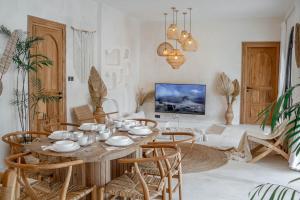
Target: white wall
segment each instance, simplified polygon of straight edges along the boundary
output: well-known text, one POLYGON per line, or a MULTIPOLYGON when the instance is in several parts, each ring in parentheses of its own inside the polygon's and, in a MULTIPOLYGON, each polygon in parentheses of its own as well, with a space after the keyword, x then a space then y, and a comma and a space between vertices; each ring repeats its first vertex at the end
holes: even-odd
MULTIPOLYGON (((231 79, 237 79, 241 82, 241 43, 244 41, 280 41, 280 21, 267 19, 247 20, 233 20, 207 21, 198 21, 194 20, 193 25, 193 36, 198 39, 199 45, 199 50, 194 53, 186 53, 186 63, 178 70, 172 70, 163 57, 156 56, 156 47, 164 40, 163 33, 163 23, 153 22, 142 23, 141 44, 141 62, 140 85, 148 90, 153 89, 155 82, 186 83, 199 83, 207 85, 206 116, 197 118, 208 121, 223 122, 226 105, 224 97, 219 96, 215 91, 215 81, 217 73, 224 71, 231 79)), ((234 123, 239 123, 240 98, 234 105, 234 123)), ((146 105, 148 112, 153 112, 148 116, 153 117, 154 106, 152 102, 150 107, 146 105)), ((188 115, 183 118, 190 118, 188 115)), ((193 116, 194 119, 198 117, 193 116)))
MULTIPOLYGON (((87 85, 79 82, 74 72, 73 67, 72 30, 71 32, 71 26, 83 29, 92 30, 97 30, 97 4, 91 0, 81 1, 83 0, 53 0, 49 1, 45 0, 0 0, 0 23, 12 30, 17 29, 21 29, 27 32, 27 15, 30 15, 63 23, 67 25, 66 36, 67 40, 66 49, 66 72, 67 76, 75 76, 75 82, 67 82, 67 111, 71 108, 77 105, 86 104, 88 101, 88 96, 87 85)), ((4 87, 3 93, 0 97, 0 106, 1 110, 0 115, 0 136, 8 132, 13 131, 18 129, 17 117, 15 108, 10 103, 13 98, 13 89, 15 86, 15 79, 16 73, 15 66, 11 66, 9 73, 5 74, 3 79, 4 87)), ((0 168, 7 149, 6 146, 0 141, 0 168)), ((0 39, 0 52, 3 52, 5 42, 3 35, 0 39)), ((70 119, 70 112, 68 112, 68 119, 70 119)))
MULTIPOLYGON (((102 34, 99 38, 102 38, 100 46, 102 50, 101 55, 101 70, 102 76, 108 88, 108 97, 118 100, 120 111, 122 113, 129 113, 135 111, 135 93, 138 82, 139 72, 139 44, 140 40, 139 21, 135 19, 130 18, 120 11, 107 5, 102 4, 101 26, 102 34), (106 60, 106 53, 111 51, 113 49, 118 49, 121 57, 119 65, 109 65, 106 60), (124 58, 127 50, 129 53, 129 58, 124 58)), ((105 111, 113 111, 111 107, 105 111)))

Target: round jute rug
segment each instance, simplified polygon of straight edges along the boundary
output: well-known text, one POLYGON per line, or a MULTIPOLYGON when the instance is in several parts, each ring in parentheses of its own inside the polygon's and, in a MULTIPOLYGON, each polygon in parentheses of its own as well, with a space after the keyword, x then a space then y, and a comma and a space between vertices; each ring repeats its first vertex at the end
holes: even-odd
POLYGON ((218 168, 224 165, 228 162, 228 159, 225 153, 219 150, 209 147, 198 144, 194 144, 192 150, 191 148, 191 144, 186 143, 180 145, 181 151, 183 157, 187 152, 187 155, 183 158, 182 163, 183 173, 192 173, 197 172, 206 171, 218 168))

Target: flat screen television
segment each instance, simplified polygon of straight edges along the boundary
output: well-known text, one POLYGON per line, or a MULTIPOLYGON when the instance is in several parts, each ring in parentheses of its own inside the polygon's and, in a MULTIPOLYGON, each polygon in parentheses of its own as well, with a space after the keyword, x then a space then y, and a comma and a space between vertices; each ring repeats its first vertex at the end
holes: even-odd
POLYGON ((155 112, 167 113, 190 114, 205 115, 205 111, 206 89, 206 85, 196 84, 181 84, 159 83, 155 83, 155 112))

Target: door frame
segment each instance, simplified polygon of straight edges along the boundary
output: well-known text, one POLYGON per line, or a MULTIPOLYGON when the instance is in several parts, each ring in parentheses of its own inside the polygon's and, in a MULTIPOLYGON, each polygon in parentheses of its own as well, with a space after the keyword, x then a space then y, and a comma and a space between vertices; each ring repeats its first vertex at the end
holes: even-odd
MULTIPOLYGON (((62 92, 63 98, 59 101, 62 101, 63 117, 66 122, 67 118, 67 115, 66 110, 67 112, 66 106, 67 108, 66 81, 66 25, 58 22, 52 21, 45 19, 29 15, 27 17, 27 26, 28 36, 33 36, 33 29, 34 25, 38 25, 44 27, 48 27, 54 29, 62 30, 62 69, 62 92)), ((32 130, 32 128, 36 128, 34 122, 35 124, 35 120, 32 120, 32 112, 30 108, 29 111, 29 129, 32 130)), ((28 83, 28 93, 31 94, 31 89, 32 85, 30 80, 32 76, 34 76, 33 72, 29 72, 28 83)), ((30 104, 30 97, 29 99, 29 106, 30 104)))
MULTIPOLYGON (((277 83, 275 86, 276 91, 279 91, 278 90, 279 78, 279 72, 280 52, 280 42, 278 41, 267 41, 269 42, 264 41, 262 42, 242 42, 242 57, 241 76, 241 89, 240 108, 240 124, 245 124, 246 120, 246 112, 245 114, 246 108, 246 102, 245 104, 246 98, 246 87, 245 83, 246 79, 246 68, 247 52, 247 48, 250 47, 264 47, 277 48, 278 52, 278 58, 276 61, 276 65, 278 66, 276 70, 277 83)), ((277 97, 278 96, 278 92, 277 93, 277 97)))

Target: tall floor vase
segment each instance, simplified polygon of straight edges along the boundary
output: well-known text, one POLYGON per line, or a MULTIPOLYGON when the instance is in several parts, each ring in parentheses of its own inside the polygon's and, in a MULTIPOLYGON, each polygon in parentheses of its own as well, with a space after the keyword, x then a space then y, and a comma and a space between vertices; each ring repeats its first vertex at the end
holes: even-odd
POLYGON ((232 125, 232 121, 234 117, 232 106, 232 104, 228 104, 227 111, 226 109, 225 115, 226 125, 232 125))

